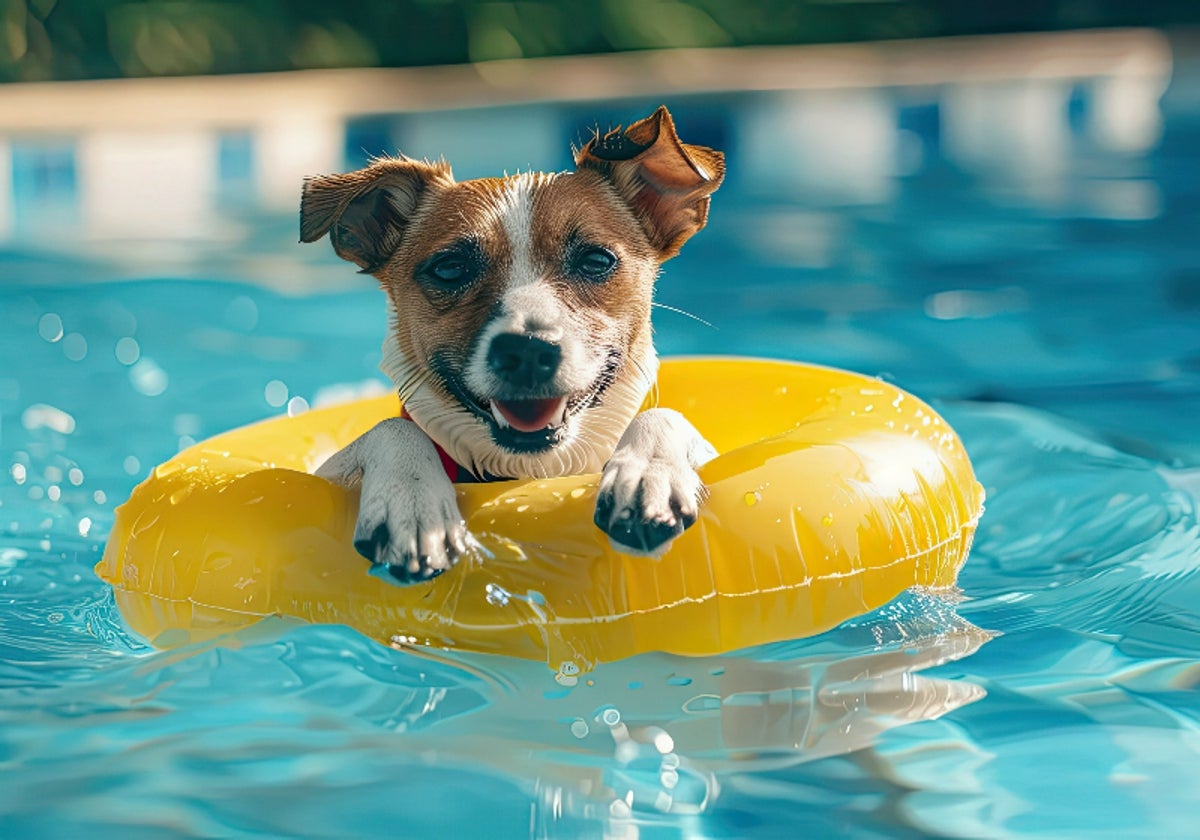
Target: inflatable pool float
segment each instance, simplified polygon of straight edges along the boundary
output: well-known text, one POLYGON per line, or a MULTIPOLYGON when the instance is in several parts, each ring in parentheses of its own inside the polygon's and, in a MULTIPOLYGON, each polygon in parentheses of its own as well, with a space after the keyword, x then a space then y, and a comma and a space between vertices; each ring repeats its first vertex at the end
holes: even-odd
POLYGON ((697 522, 658 560, 619 554, 591 521, 598 475, 457 485, 460 507, 478 546, 451 571, 425 584, 399 587, 368 574, 369 564, 351 547, 357 496, 310 474, 323 459, 401 407, 395 396, 375 398, 261 422, 192 446, 160 466, 120 506, 97 574, 114 587, 116 601, 129 626, 157 646, 170 647, 243 627, 265 616, 284 615, 312 622, 344 624, 391 645, 489 652, 542 660, 566 674, 647 651, 702 655, 815 634, 884 604, 909 587, 950 587, 967 556, 984 497, 958 436, 927 404, 887 383, 853 373, 792 363, 718 358, 665 361, 659 375, 658 404, 680 409, 722 454, 699 471, 711 492, 697 522))

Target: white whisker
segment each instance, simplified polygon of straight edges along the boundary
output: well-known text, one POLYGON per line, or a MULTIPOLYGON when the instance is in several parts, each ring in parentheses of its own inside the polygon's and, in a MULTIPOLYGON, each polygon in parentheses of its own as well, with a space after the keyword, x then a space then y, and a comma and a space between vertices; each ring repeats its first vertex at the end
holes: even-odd
POLYGON ((715 330, 719 329, 710 322, 694 314, 682 309, 669 305, 658 302, 651 302, 652 307, 663 309, 687 317, 715 330))

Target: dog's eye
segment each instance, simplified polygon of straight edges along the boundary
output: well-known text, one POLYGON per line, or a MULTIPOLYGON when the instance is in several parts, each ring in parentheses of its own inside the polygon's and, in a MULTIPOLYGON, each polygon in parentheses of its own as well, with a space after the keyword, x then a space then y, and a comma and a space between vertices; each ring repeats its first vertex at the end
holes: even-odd
POLYGON ((589 280, 602 280, 607 278, 615 268, 617 263, 617 257, 606 249, 596 246, 590 246, 579 251, 571 261, 571 267, 575 273, 589 280))
POLYGON ((431 276, 444 283, 458 283, 467 279, 470 275, 472 266, 468 261, 460 256, 451 254, 440 257, 431 264, 427 270, 431 276))

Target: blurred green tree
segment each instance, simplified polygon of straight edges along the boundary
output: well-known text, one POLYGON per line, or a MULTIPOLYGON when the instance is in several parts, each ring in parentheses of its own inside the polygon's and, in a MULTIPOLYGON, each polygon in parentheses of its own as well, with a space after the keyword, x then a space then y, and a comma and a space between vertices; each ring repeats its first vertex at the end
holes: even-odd
POLYGON ((0 81, 30 81, 137 76, 256 72, 325 67, 430 65, 499 59, 662 48, 832 42, 1032 30, 1200 22, 1200 4, 1193 0, 1153 0, 1136 4, 1123 0, 1008 0, 988 3, 971 0, 563 0, 388 0, 334 3, 324 0, 0 0, 0 81))

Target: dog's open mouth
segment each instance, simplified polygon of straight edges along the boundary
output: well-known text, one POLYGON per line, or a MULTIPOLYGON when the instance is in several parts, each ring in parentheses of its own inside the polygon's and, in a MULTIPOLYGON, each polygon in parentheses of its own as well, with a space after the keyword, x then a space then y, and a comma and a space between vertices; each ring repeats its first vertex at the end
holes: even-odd
POLYGON ((496 444, 513 452, 542 452, 550 449, 567 438, 569 418, 597 404, 615 379, 621 363, 621 352, 613 349, 608 352, 604 366, 596 380, 586 390, 574 394, 524 398, 498 398, 482 399, 469 392, 445 357, 437 356, 431 361, 431 365, 452 396, 488 426, 496 444))
POLYGON ((510 428, 522 433, 533 433, 564 425, 567 418, 568 401, 566 396, 540 399, 502 400, 494 399, 490 401, 491 414, 499 428, 510 428))

